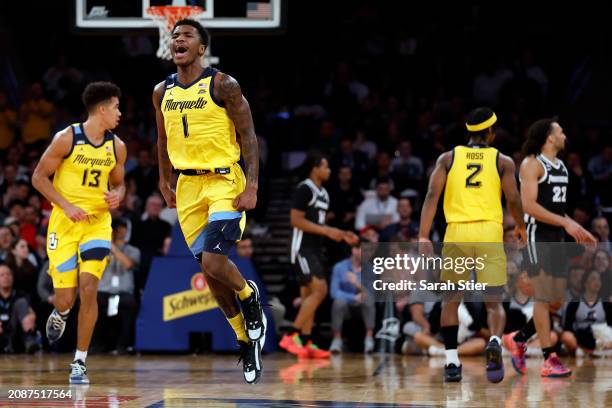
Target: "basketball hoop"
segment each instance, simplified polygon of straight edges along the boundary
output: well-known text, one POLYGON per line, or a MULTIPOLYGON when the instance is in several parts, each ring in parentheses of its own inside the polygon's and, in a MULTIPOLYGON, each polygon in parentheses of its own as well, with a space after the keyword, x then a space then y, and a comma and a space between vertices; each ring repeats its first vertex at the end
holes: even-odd
POLYGON ((151 17, 158 27, 160 36, 159 47, 156 54, 158 58, 169 60, 172 59, 171 52, 169 46, 171 38, 171 31, 177 21, 186 18, 198 19, 198 18, 204 11, 203 7, 195 6, 153 6, 147 8, 146 12, 151 17))

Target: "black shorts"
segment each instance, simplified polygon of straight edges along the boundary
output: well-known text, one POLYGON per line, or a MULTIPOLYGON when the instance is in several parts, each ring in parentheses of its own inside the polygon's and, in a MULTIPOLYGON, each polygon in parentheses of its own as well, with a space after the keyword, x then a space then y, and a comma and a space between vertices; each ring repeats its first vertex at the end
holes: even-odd
POLYGON ((305 251, 301 251, 296 254, 296 258, 293 264, 293 267, 297 276, 297 280, 300 286, 307 285, 311 281, 313 276, 322 279, 326 279, 324 267, 321 258, 321 254, 316 254, 315 252, 305 251))
POLYGON ((564 242, 565 238, 565 231, 561 228, 542 227, 541 224, 527 224, 527 230, 528 242, 524 250, 524 266, 530 276, 535 276, 539 275, 541 269, 547 275, 555 277, 567 277, 568 266, 569 260, 564 242))

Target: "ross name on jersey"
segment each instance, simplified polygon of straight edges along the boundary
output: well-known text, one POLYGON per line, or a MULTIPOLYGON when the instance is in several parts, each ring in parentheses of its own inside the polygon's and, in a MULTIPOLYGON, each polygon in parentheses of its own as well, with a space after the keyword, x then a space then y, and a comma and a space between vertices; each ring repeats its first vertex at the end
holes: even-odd
POLYGON ((484 154, 481 152, 467 152, 466 155, 466 159, 471 160, 483 160, 484 158, 484 154))

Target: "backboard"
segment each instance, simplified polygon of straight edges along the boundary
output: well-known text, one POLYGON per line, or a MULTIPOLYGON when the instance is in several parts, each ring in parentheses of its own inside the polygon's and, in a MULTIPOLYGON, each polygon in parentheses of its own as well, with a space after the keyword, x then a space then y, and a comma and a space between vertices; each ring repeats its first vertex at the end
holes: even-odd
POLYGON ((205 11, 200 20, 206 28, 220 31, 233 30, 277 31, 283 28, 284 0, 74 0, 74 7, 75 27, 81 31, 96 30, 121 31, 139 29, 152 29, 157 28, 153 21, 146 13, 146 9, 151 6, 175 5, 176 6, 193 5, 202 7, 205 11))

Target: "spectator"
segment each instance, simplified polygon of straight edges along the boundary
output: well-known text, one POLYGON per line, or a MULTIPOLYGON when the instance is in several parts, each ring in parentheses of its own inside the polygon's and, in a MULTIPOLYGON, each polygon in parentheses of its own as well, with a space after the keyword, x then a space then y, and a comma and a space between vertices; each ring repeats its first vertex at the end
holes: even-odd
POLYGON ((421 349, 415 341, 415 337, 420 337, 419 332, 427 335, 439 333, 440 327, 440 321, 441 303, 435 299, 439 298, 434 293, 427 291, 414 291, 408 299, 409 307, 410 320, 403 325, 402 330, 405 337, 402 347, 402 354, 421 354, 421 349))
POLYGON ((594 252, 592 259, 592 268, 601 274, 601 279, 603 283, 601 294, 602 298, 606 301, 612 301, 612 274, 611 261, 610 254, 606 251, 602 249, 599 249, 594 252))
POLYGON ((582 265, 579 264, 570 266, 568 273, 568 286, 566 294, 566 298, 572 301, 579 301, 582 295, 582 280, 585 273, 585 269, 582 265))
POLYGON ((135 272, 140 262, 140 250, 125 241, 127 230, 127 222, 117 218, 113 223, 113 233, 110 260, 100 281, 98 292, 98 302, 101 313, 97 323, 97 335, 103 346, 109 346, 112 352, 120 354, 133 350, 134 334, 137 309, 137 302, 134 295, 135 281, 135 272), (119 331, 113 331, 111 319, 116 316, 120 321, 119 331), (107 335, 112 332, 112 336, 107 335))
POLYGON ((51 128, 53 124, 53 120, 55 108, 52 103, 46 100, 43 96, 42 86, 38 83, 34 83, 30 89, 30 96, 22 105, 20 111, 20 118, 22 125, 22 139, 25 144, 28 145, 38 142, 45 142, 51 138, 51 128))
POLYGON ((136 185, 137 194, 141 199, 144 202, 157 188, 159 180, 159 175, 157 167, 152 159, 150 149, 141 149, 138 153, 138 163, 137 167, 128 173, 126 177, 127 179, 134 180, 136 185))
POLYGON ((591 158, 588 164, 588 169, 592 176, 595 182, 596 191, 598 192, 601 201, 601 205, 605 207, 612 206, 612 194, 609 187, 612 179, 612 143, 604 147, 601 153, 591 158))
POLYGON ((368 161, 367 156, 362 152, 353 148, 353 143, 349 137, 343 137, 340 141, 340 147, 339 151, 332 161, 332 166, 334 169, 338 169, 342 167, 348 167, 351 169, 356 180, 360 180, 366 173, 368 169, 368 161))
POLYGON ((398 222, 400 218, 397 209, 397 200, 390 195, 391 190, 390 179, 382 177, 376 180, 376 196, 365 200, 358 206, 355 224, 355 229, 360 230, 367 225, 374 225, 380 231, 392 223, 398 222))
POLYGON ((352 229, 354 225, 357 205, 363 200, 363 196, 354 182, 353 183, 352 171, 349 166, 344 165, 339 168, 337 179, 334 184, 330 187, 330 210, 328 213, 328 219, 330 224, 341 229, 352 229))
POLYGON ((353 143, 353 147, 355 150, 360 151, 366 154, 368 160, 372 160, 376 155, 377 151, 377 147, 375 143, 370 140, 366 138, 366 132, 362 129, 358 129, 355 134, 355 140, 353 143))
MULTIPOLYGON (((592 329, 593 324, 606 324, 612 327, 612 305, 606 301, 602 301, 600 294, 602 287, 602 278, 600 273, 596 270, 591 270, 583 276, 582 282, 583 294, 580 302, 571 302, 567 307, 564 330, 561 336, 561 340, 563 344, 572 355, 576 353, 578 349, 587 354, 593 354, 597 347, 596 341, 592 329)), ((612 348, 612 344, 605 348, 612 348)))
POLYGON ((0 225, 0 261, 5 262, 7 257, 11 250, 12 243, 14 239, 14 235, 12 229, 5 225, 0 225))
POLYGON ((36 209, 31 205, 27 205, 24 210, 23 217, 23 221, 20 226, 20 235, 27 243, 31 248, 36 249, 38 245, 36 238, 38 230, 38 226, 40 221, 39 215, 36 209))
POLYGON ((23 292, 29 296, 32 301, 37 300, 38 267, 29 250, 27 242, 23 239, 15 239, 12 244, 10 253, 7 255, 6 262, 13 272, 14 284, 15 288, 23 292))
POLYGON ((604 216, 598 216, 592 220, 591 226, 591 230, 598 239, 599 242, 598 247, 606 251, 611 252, 612 250, 612 246, 610 242, 610 229, 608 221, 604 216))
POLYGON ((153 194, 146 200, 145 211, 140 220, 133 223, 132 239, 130 243, 141 250, 141 266, 137 280, 137 288, 143 290, 153 257, 164 255, 163 249, 165 244, 166 239, 170 237, 171 225, 159 218, 163 205, 163 201, 159 195, 153 194))
POLYGON ((566 165, 569 175, 569 179, 567 197, 568 211, 572 211, 585 197, 593 197, 593 181, 591 175, 585 171, 582 165, 580 155, 576 151, 568 154, 566 161, 566 165))
POLYGON ((34 353, 40 348, 39 341, 35 326, 36 316, 30 305, 26 296, 14 288, 13 283, 13 273, 9 266, 5 264, 0 264, 0 350, 9 353, 14 352, 25 351, 28 353, 34 353))
POLYGON ((388 153, 384 151, 382 151, 377 154, 375 163, 375 167, 373 170, 374 176, 369 183, 368 188, 375 189, 377 184, 377 180, 385 178, 389 179, 390 190, 394 190, 395 188, 393 181, 390 177, 391 159, 388 153))
POLYGON ((410 199, 404 197, 398 198, 397 211, 399 217, 399 221, 384 228, 381 232, 379 238, 381 242, 389 242, 393 236, 403 241, 409 241, 414 238, 418 237, 419 224, 411 218, 413 211, 412 205, 410 199))
POLYGON ((419 188, 423 179, 424 171, 424 167, 422 159, 412 155, 412 145, 410 141, 401 141, 398 147, 398 154, 391 162, 391 173, 396 185, 396 189, 403 190, 410 187, 415 188, 419 188))
POLYGON ((15 138, 17 126, 17 112, 8 105, 7 96, 3 90, 0 90, 0 151, 7 149, 12 143, 15 138))
POLYGON ((253 247, 253 243, 251 237, 245 233, 241 240, 237 242, 236 247, 236 255, 243 258, 251 259, 254 251, 253 247))
POLYGON ((343 344, 342 335, 342 328, 344 320, 352 314, 360 312, 366 329, 366 333, 364 341, 364 352, 369 353, 373 351, 374 347, 373 331, 375 324, 375 304, 373 294, 369 293, 362 284, 361 249, 358 245, 352 247, 351 257, 336 263, 333 268, 330 293, 333 301, 332 310, 332 328, 334 338, 330 347, 330 351, 338 353, 342 351, 343 344))

